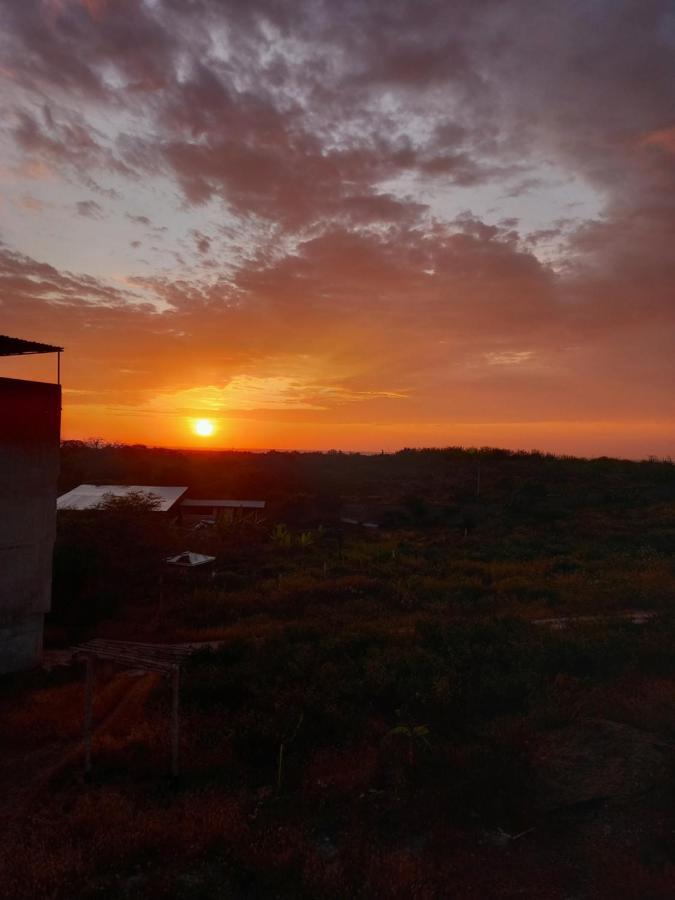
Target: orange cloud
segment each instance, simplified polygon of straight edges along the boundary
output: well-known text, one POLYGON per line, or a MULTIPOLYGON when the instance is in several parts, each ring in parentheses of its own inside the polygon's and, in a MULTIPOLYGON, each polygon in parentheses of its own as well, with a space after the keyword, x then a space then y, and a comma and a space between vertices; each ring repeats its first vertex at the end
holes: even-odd
POLYGON ((675 155, 675 126, 671 127, 652 132, 642 139, 642 144, 646 146, 655 146, 675 155))

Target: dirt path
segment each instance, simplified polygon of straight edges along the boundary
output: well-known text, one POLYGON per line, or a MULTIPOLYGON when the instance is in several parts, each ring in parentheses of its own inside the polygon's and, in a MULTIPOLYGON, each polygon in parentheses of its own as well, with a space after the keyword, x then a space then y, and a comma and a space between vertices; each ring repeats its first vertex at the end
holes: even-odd
MULTIPOLYGON (((24 751, 7 756, 0 767, 0 788, 6 813, 13 818, 21 818, 31 813, 36 807, 40 798, 54 781, 68 769, 80 765, 83 757, 83 740, 79 737, 72 739, 56 739, 34 751, 24 751)), ((130 672, 118 673, 108 684, 99 686, 99 695, 96 712, 96 720, 92 735, 95 762, 96 739, 112 727, 123 717, 129 714, 141 718, 146 702, 160 679, 158 673, 146 673, 139 677, 130 677, 130 672)))

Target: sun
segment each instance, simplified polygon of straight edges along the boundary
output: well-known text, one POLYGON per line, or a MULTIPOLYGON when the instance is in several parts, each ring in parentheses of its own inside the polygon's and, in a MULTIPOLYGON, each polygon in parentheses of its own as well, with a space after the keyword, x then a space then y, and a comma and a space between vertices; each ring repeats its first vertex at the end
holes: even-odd
POLYGON ((201 437, 209 437, 213 435, 216 429, 213 421, 209 419, 198 419, 194 421, 192 428, 195 434, 201 437))

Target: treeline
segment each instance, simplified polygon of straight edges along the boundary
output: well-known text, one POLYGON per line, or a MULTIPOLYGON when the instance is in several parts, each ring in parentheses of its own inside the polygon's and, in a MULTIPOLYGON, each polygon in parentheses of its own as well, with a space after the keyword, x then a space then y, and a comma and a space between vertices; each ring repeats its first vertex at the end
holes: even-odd
POLYGON ((189 486, 193 495, 279 500, 294 496, 379 498, 388 502, 416 496, 435 501, 465 501, 472 498, 505 502, 523 490, 530 496, 565 493, 597 501, 634 497, 672 499, 675 495, 675 467, 670 459, 637 462, 610 458, 588 459, 495 448, 445 448, 407 449, 388 454, 295 452, 191 451, 91 442, 69 441, 62 444, 60 488, 63 493, 81 483, 182 484, 189 486))

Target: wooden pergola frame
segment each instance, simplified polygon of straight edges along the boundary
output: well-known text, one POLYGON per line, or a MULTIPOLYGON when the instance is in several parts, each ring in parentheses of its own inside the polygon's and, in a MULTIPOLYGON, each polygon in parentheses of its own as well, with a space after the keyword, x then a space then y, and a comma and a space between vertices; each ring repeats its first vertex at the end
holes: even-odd
POLYGON ((85 660, 85 680, 84 726, 83 733, 85 757, 84 766, 85 779, 91 779, 92 763, 92 720, 94 685, 94 669, 96 660, 111 662, 124 668, 158 672, 171 681, 171 774, 175 780, 179 774, 179 698, 181 665, 193 651, 191 647, 183 645, 153 644, 148 643, 95 639, 75 647, 73 657, 85 660))

